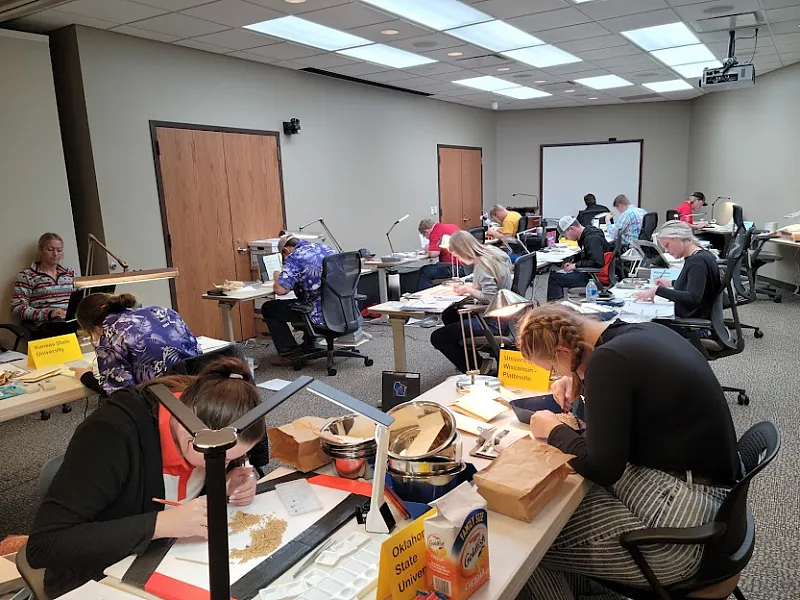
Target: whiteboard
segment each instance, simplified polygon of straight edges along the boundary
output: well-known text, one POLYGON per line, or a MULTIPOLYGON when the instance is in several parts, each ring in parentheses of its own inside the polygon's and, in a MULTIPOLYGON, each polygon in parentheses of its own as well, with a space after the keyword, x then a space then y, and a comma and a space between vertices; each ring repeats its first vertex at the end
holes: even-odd
POLYGON ((542 214, 546 217, 559 218, 566 215, 575 215, 586 207, 582 197, 589 193, 594 194, 598 203, 611 209, 614 198, 620 194, 626 195, 634 206, 640 206, 642 140, 561 145, 541 145, 541 196, 542 214))

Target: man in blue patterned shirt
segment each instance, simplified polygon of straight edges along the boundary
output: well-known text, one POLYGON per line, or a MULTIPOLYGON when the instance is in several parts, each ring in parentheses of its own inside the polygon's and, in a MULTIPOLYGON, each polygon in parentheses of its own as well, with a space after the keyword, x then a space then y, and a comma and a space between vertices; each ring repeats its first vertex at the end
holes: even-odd
MULTIPOLYGON (((323 324, 321 297, 322 275, 322 264, 325 257, 334 253, 331 247, 298 239, 287 233, 279 240, 278 249, 283 259, 283 270, 273 274, 275 295, 282 296, 294 291, 297 300, 277 300, 265 302, 262 307, 262 315, 273 339, 278 355, 270 360, 271 364, 279 366, 292 366, 291 355, 301 351, 289 327, 289 323, 303 321, 303 314, 290 308, 292 303, 299 302, 313 305, 310 317, 312 323, 323 324)), ((304 335, 303 347, 309 349, 313 346, 314 340, 304 335)))
POLYGON ((638 207, 632 206, 630 200, 624 195, 618 195, 613 202, 613 207, 619 214, 614 223, 608 227, 608 231, 609 237, 613 240, 619 240, 623 247, 627 247, 631 245, 633 241, 638 240, 641 232, 643 219, 647 211, 638 207))

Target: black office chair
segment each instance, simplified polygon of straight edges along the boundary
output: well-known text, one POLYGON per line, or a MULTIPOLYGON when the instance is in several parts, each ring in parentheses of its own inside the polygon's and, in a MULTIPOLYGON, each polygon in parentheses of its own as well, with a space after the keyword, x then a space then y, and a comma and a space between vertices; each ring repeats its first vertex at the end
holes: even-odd
MULTIPOLYGON (((722 285, 712 308, 711 319, 679 318, 669 319, 664 323, 688 329, 703 329, 711 332, 711 337, 700 340, 708 360, 712 361, 741 353, 744 349, 744 339, 738 313, 738 308, 735 301, 730 302, 730 308, 733 319, 726 320, 724 313, 726 298, 733 299, 734 293, 732 279, 737 273, 736 265, 740 260, 745 249, 743 245, 743 235, 732 242, 726 260, 727 265, 722 278, 722 285)), ((750 401, 745 389, 727 386, 722 386, 725 392, 738 392, 737 402, 741 405, 749 405, 750 401)))
MULTIPOLYGON (((746 230, 742 228, 739 235, 742 241, 743 247, 747 250, 742 255, 735 267, 736 270, 732 279, 734 294, 733 298, 726 297, 724 301, 724 308, 727 310, 731 308, 731 303, 735 302, 737 307, 754 303, 757 299, 755 281, 751 282, 752 273, 752 269, 748 268, 750 256, 750 250, 756 230, 752 229, 746 230)), ((764 334, 759 327, 742 323, 741 329, 749 329, 754 331, 754 337, 758 339, 763 338, 764 334)), ((730 325, 730 321, 725 323, 730 325)))
MULTIPOLYGON (((20 326, 12 324, 0 324, 0 329, 9 331, 14 337, 14 344, 10 350, 17 351, 20 343, 26 336, 26 331, 20 326)), ((9 350, 0 342, 0 352, 5 352, 9 350)))
POLYGON ((638 239, 652 242, 652 236, 656 229, 658 224, 658 214, 655 212, 648 212, 643 217, 641 230, 638 239))
POLYGON ((755 545, 755 524, 753 516, 746 504, 751 480, 776 457, 781 445, 781 435, 775 424, 769 421, 763 421, 754 425, 740 437, 737 448, 743 471, 742 476, 726 496, 713 520, 701 526, 682 528, 645 528, 624 533, 620 537, 620 544, 630 553, 649 585, 629 585, 597 580, 604 586, 632 600, 687 600, 700 597, 711 600, 726 600, 731 593, 739 600, 746 600, 738 585, 740 575, 751 559, 755 545), (654 544, 703 545, 703 551, 700 567, 694 575, 683 581, 668 585, 662 585, 647 563, 641 548, 654 544))
POLYGON ((210 363, 220 358, 232 357, 247 361, 244 353, 239 345, 233 342, 227 345, 196 356, 182 360, 172 365, 168 370, 168 374, 173 375, 184 375, 193 376, 198 374, 210 363))
POLYGON ((665 213, 665 219, 666 221, 675 220, 679 219, 679 214, 677 210, 671 209, 672 210, 667 210, 665 213))
MULTIPOLYGON (((612 245, 611 251, 604 253, 604 258, 606 262, 603 268, 591 267, 578 267, 575 271, 588 274, 597 286, 600 293, 604 294, 619 281, 618 265, 620 264, 621 244, 616 240, 612 245), (600 273, 607 267, 608 282, 602 282, 599 277, 600 273)), ((570 295, 585 295, 585 288, 569 288, 570 295)))
POLYGON ((521 296, 528 297, 528 291, 532 286, 537 268, 536 253, 531 253, 518 258, 514 265, 514 275, 511 290, 521 296))
POLYGON ((322 272, 322 308, 324 324, 314 324, 309 317, 313 307, 309 304, 295 303, 291 309, 304 314, 304 322, 298 325, 310 336, 325 338, 326 347, 303 353, 294 360, 293 367, 297 371, 310 360, 326 357, 328 375, 334 376, 337 372, 334 366, 334 357, 349 357, 363 359, 365 367, 373 365, 373 360, 362 354, 355 348, 336 348, 334 344, 338 338, 357 332, 364 323, 357 301, 367 298, 356 292, 361 270, 360 254, 356 252, 346 252, 327 256, 323 259, 322 272))
POLYGON ((486 227, 473 227, 467 231, 474 237, 482 244, 484 244, 486 240, 486 227))
POLYGON ((763 251, 763 247, 769 240, 773 238, 773 234, 762 231, 755 231, 749 253, 749 259, 747 267, 748 282, 757 300, 758 294, 764 295, 771 299, 776 303, 780 303, 782 300, 781 292, 775 287, 766 283, 758 283, 758 270, 764 266, 778 261, 782 259, 780 254, 763 251))

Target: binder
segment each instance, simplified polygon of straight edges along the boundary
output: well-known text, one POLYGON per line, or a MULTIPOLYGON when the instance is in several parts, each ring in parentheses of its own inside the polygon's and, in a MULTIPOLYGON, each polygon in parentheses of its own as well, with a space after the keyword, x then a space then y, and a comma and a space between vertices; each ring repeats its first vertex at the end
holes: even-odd
POLYGON ((399 405, 412 400, 420 395, 420 373, 411 372, 382 371, 382 402, 381 409, 385 412, 399 405))

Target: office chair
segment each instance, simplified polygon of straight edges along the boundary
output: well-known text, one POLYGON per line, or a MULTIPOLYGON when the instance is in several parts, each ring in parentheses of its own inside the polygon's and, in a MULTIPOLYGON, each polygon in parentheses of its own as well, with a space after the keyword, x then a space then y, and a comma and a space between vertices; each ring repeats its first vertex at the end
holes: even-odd
POLYGON ((210 363, 220 358, 230 357, 240 359, 246 362, 246 358, 240 346, 233 342, 227 345, 196 356, 184 359, 174 364, 168 369, 167 374, 172 375, 182 375, 193 376, 197 375, 210 363))
POLYGON ((518 258, 514 265, 514 273, 511 290, 521 296, 528 297, 528 291, 533 284, 537 266, 536 253, 531 253, 518 258))
POLYGON ((474 237, 482 244, 484 244, 486 240, 486 227, 473 227, 467 231, 474 237))
MULTIPOLYGON (((15 337, 13 345, 11 349, 17 351, 20 343, 26 336, 25 330, 21 327, 17 325, 11 324, 0 324, 0 329, 9 331, 15 337)), ((4 352, 8 351, 8 348, 4 347, 2 343, 0 343, 0 352, 4 352)))
POLYGON ((356 252, 346 252, 327 256, 323 259, 321 292, 322 300, 323 324, 312 323, 310 316, 313 307, 309 304, 294 303, 291 309, 303 313, 304 321, 298 325, 311 337, 323 337, 326 342, 326 347, 303 353, 293 362, 293 368, 299 371, 306 362, 326 356, 328 375, 335 376, 337 372, 334 366, 334 357, 349 357, 363 360, 365 366, 373 366, 373 360, 360 353, 358 349, 335 348, 334 344, 337 339, 356 332, 361 328, 364 321, 356 301, 367 298, 356 292, 361 270, 360 254, 356 252))
POLYGON ((658 224, 658 214, 654 212, 648 212, 643 217, 641 230, 638 239, 650 242, 652 242, 652 236, 656 229, 658 224))
MULTIPOLYGON (((737 274, 736 265, 740 260, 745 249, 743 245, 743 235, 732 242, 726 260, 727 266, 722 277, 722 285, 713 305, 710 319, 682 318, 675 318, 667 320, 655 320, 658 322, 687 329, 702 329, 710 331, 712 337, 700 339, 708 360, 712 361, 741 353, 744 349, 744 339, 738 313, 738 308, 735 301, 732 280, 737 274), (733 318, 727 321, 724 314, 724 307, 727 295, 730 300, 730 308, 733 318)), ((737 400, 739 405, 749 405, 750 401, 745 389, 727 386, 722 386, 725 392, 738 392, 737 400)))
POLYGON ((751 559, 755 545, 755 525, 753 515, 746 505, 751 480, 776 457, 781 445, 781 435, 775 424, 769 421, 763 421, 751 427, 738 441, 737 450, 743 469, 742 476, 726 496, 713 520, 701 526, 682 528, 646 528, 623 533, 620 537, 620 543, 629 553, 650 585, 630 585, 596 579, 602 585, 632 600, 688 600, 693 597, 711 600, 726 600, 731 593, 739 600, 746 600, 738 585, 740 575, 751 559), (697 572, 686 580, 663 586, 649 566, 641 548, 654 544, 698 544, 703 546, 701 564, 697 572))
POLYGON ((748 282, 754 296, 757 300, 758 294, 764 295, 771 299, 776 303, 781 303, 782 297, 779 290, 775 287, 766 283, 759 283, 757 274, 759 269, 765 265, 773 263, 782 259, 780 254, 768 252, 764 252, 763 248, 766 242, 773 238, 773 234, 762 231, 755 231, 751 245, 748 253, 749 257, 747 268, 748 282))
MULTIPOLYGON (((44 589, 44 579, 45 569, 35 569, 28 563, 25 544, 17 553, 15 560, 17 569, 25 582, 27 587, 14 596, 13 600, 26 600, 30 598, 34 600, 50 600, 44 589)), ((59 455, 47 461, 41 469, 37 484, 38 493, 41 501, 43 500, 53 479, 63 463, 64 455, 59 455)))
MULTIPOLYGON (((604 293, 618 282, 618 268, 622 245, 619 241, 615 241, 612 245, 611 252, 604 252, 604 265, 602 268, 592 267, 580 267, 576 268, 577 272, 589 274, 591 279, 596 283, 599 293, 604 293)), ((569 288, 570 295, 585 295, 585 288, 569 288)))
POLYGON ((665 219, 666 221, 675 220, 679 219, 679 214, 677 210, 671 209, 672 210, 667 210, 665 213, 665 219))
MULTIPOLYGON (((751 247, 755 233, 754 229, 746 230, 743 227, 739 235, 742 241, 743 247, 747 249, 742 255, 735 267, 736 271, 732 279, 733 287, 735 294, 733 298, 725 298, 724 307, 727 310, 731 308, 731 303, 735 302, 737 307, 754 303, 757 299, 755 281, 751 282, 752 272, 748 265, 750 254, 749 248, 751 247)), ((740 328, 753 330, 755 338, 759 339, 764 337, 764 334, 759 327, 742 323, 740 328)), ((730 321, 726 321, 726 325, 730 325, 730 321)))

